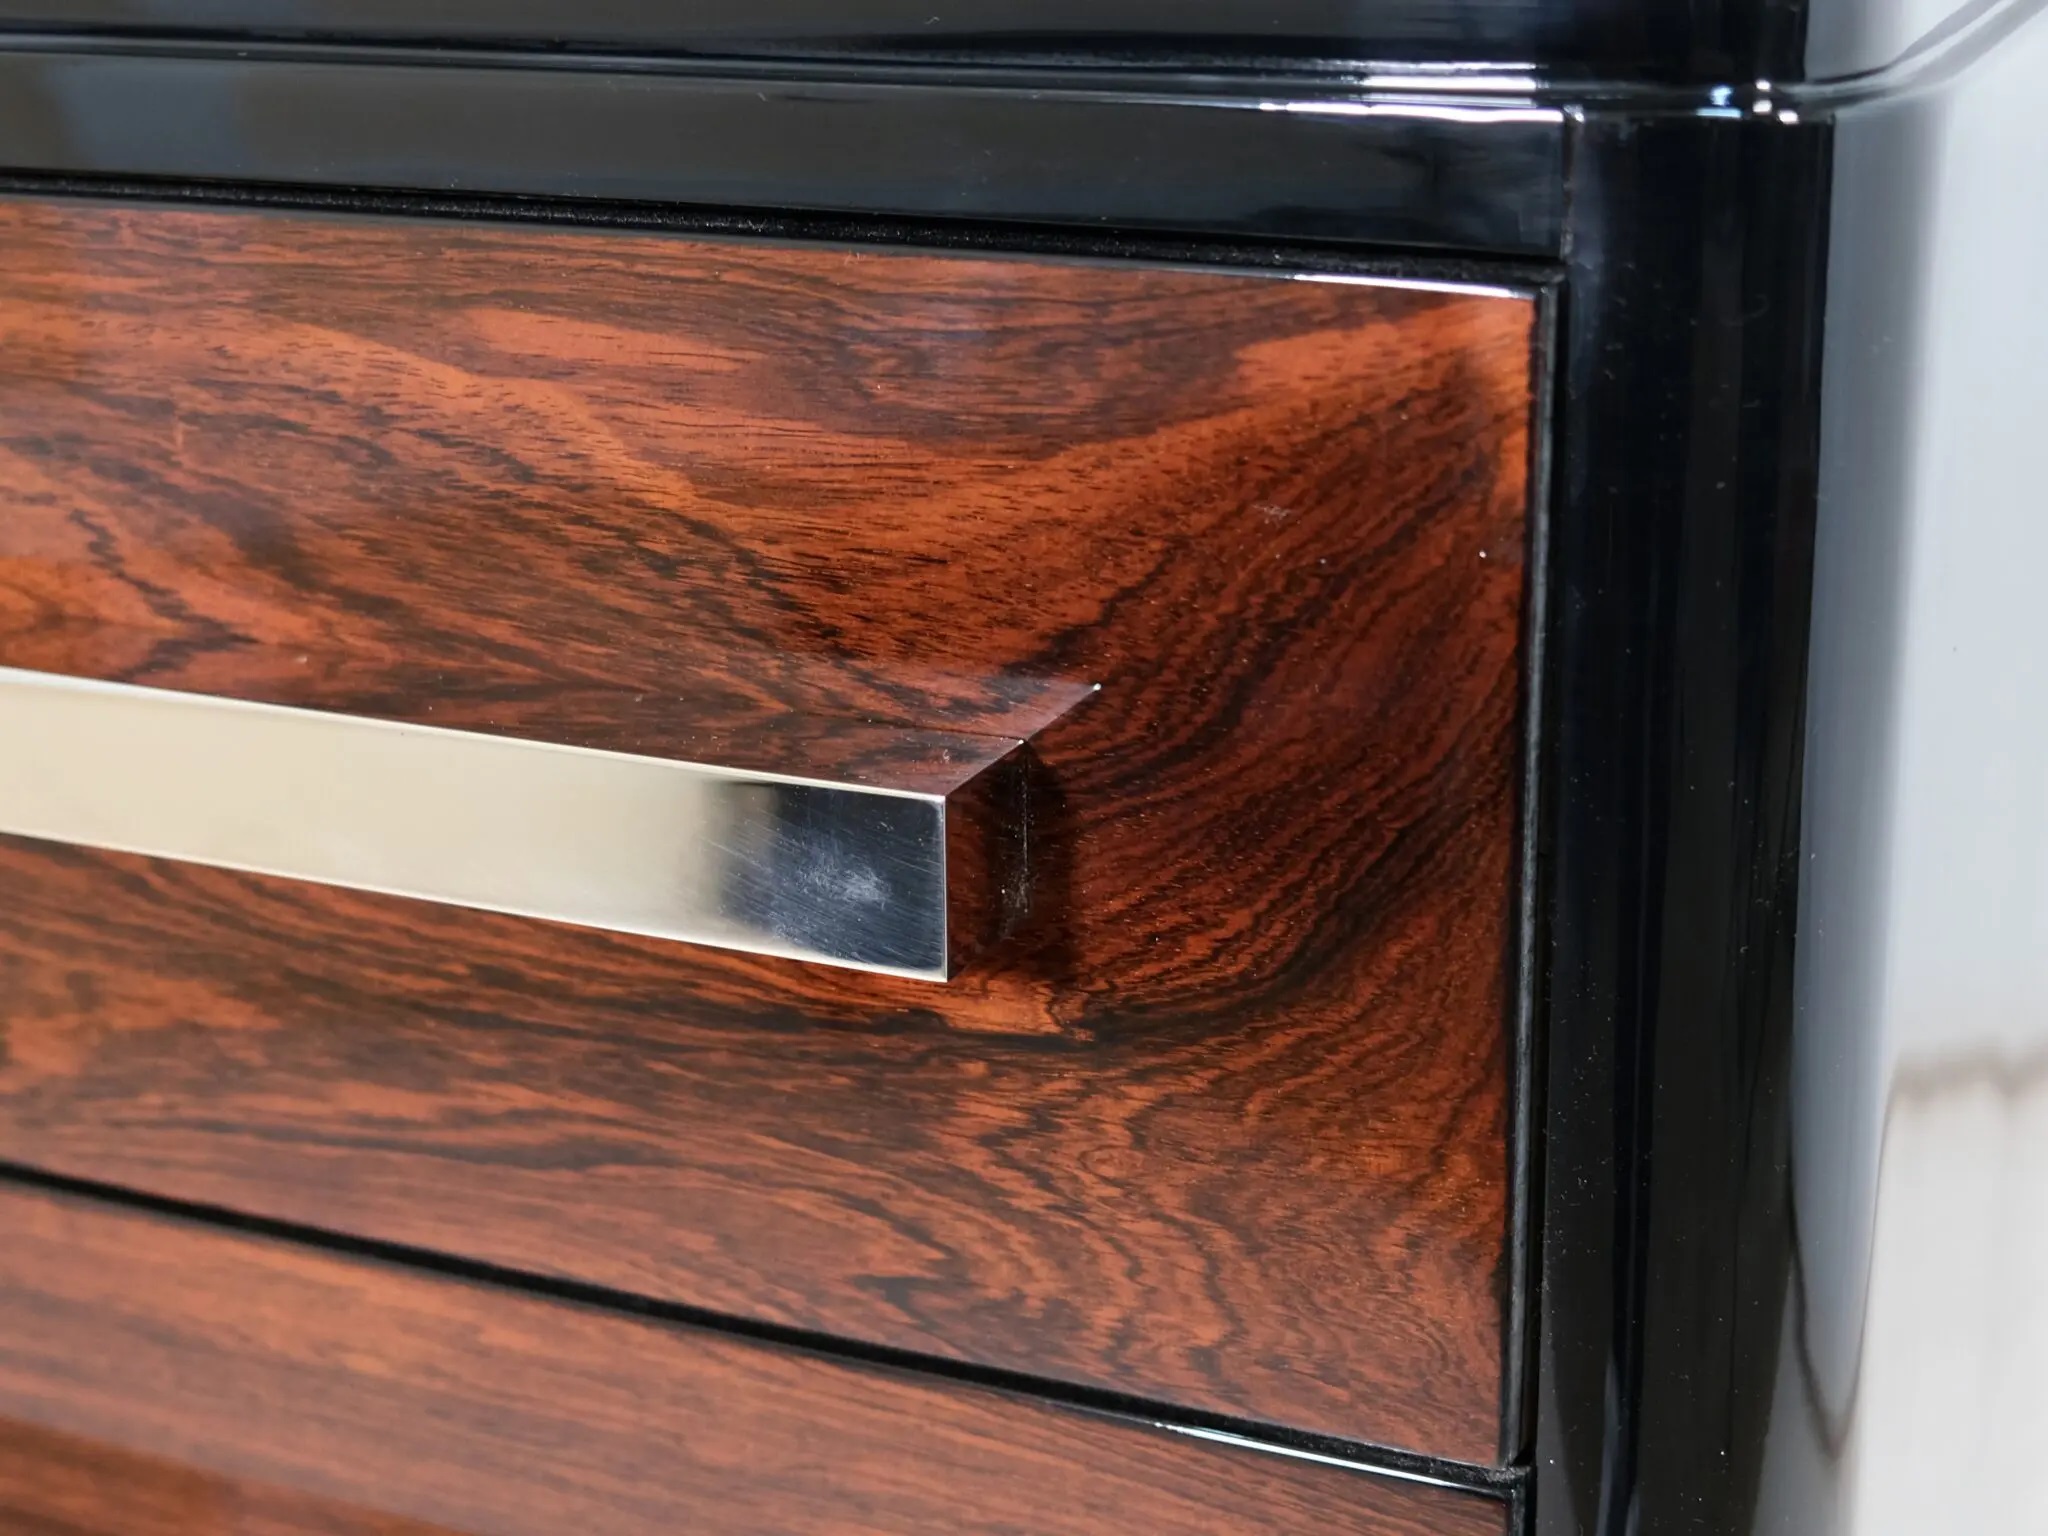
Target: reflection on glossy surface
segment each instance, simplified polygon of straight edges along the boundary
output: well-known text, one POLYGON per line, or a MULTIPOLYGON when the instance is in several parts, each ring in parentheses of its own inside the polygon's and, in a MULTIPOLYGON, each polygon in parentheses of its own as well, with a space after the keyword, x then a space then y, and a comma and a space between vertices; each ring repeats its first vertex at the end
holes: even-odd
POLYGON ((1958 4, 1958 0, 1809 0, 1805 42, 1806 79, 1827 80, 1860 75, 1892 65, 1945 29, 1959 11, 1981 12, 1986 6, 1958 4))
POLYGON ((2036 22, 1938 96, 1884 104, 1846 114, 1839 126, 1827 362, 1828 388, 1809 714, 1798 1019, 1794 1037, 1791 1166, 1798 1246, 1757 1529, 1824 1536, 2048 1529, 2048 1497, 2034 1465, 2048 1422, 2048 870, 2048 616, 2040 594, 2048 547, 2037 469, 2048 386, 2048 312, 2037 270, 2048 243, 2048 146, 2039 129, 2040 81, 2048 70, 2048 27, 2036 22))
POLYGON ((818 781, 0 668, 0 832, 158 856, 647 935, 941 980, 1014 909, 1022 886, 1021 788, 1011 742, 990 738, 980 759, 960 763, 952 792, 933 793, 818 781))

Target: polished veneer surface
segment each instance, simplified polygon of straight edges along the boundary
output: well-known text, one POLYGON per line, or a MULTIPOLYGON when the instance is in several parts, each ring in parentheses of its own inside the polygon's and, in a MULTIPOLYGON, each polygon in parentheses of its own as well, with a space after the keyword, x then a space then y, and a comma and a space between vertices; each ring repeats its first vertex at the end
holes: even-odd
POLYGON ((1520 673, 1536 301, 1526 293, 1405 283, 740 244, 502 227, 14 201, 0 205, 0 664, 699 758, 854 724, 1032 738, 1034 905, 1028 926, 943 988, 21 840, 0 844, 0 1158, 770 1321, 1478 1462, 1502 1455, 1520 673))
POLYGON ((1505 1536, 1508 1507, 1492 1498, 1194 1438, 998 1393, 824 1360, 793 1351, 35 1191, 0 1192, 0 1513, 5 1530, 51 1536, 559 1536, 563 1533, 1037 1532, 1349 1533, 1353 1536, 1505 1536))
POLYGON ((20 1419, 0 1419, 0 1529, 12 1536, 456 1536, 448 1528, 383 1514, 355 1502, 319 1497, 291 1488, 206 1471, 185 1462, 134 1453, 109 1443, 53 1431, 20 1419))

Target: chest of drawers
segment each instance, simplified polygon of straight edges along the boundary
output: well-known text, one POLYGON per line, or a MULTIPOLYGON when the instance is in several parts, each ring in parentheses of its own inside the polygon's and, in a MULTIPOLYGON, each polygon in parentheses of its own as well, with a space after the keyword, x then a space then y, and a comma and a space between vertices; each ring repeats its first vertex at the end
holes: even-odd
POLYGON ((728 1531, 1349 1531, 1365 1536, 1643 1536, 2028 1524, 2021 1413, 2039 1312, 1929 1254, 2030 1250, 2033 1138, 2028 670, 2041 647, 2009 589, 2037 541, 2022 502, 2036 309, 2008 262, 2036 230, 2019 149, 2039 28, 2016 3, 1922 25, 1858 5, 1286 4, 641 5, 0 2, 0 1528, 100 1536, 728 1531), (1936 1401, 1979 1459, 1906 1455, 1913 1404, 1936 1401), (2010 1361, 1948 1397, 1932 1358, 2010 1361), (2005 1106, 1966 1137, 1953 1099, 2005 1106))

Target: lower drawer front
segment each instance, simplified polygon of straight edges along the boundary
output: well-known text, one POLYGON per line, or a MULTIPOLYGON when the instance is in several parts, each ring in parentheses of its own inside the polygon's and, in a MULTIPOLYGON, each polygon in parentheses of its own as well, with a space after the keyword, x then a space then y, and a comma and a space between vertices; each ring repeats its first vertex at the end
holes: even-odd
POLYGON ((1507 1508, 1489 1498, 1203 1441, 1147 1426, 373 1263, 63 1197, 5 1189, 0 1205, 0 1526, 14 1536, 285 1536, 531 1536, 794 1532, 1160 1532, 1384 1536, 1504 1536, 1507 1508))
POLYGON ((794 247, 526 228, 0 201, 0 666, 606 751, 762 765, 877 732, 1026 745, 1029 915, 942 985, 28 838, 0 842, 0 1160, 720 1311, 1475 1462, 1501 1454, 1507 1277, 1515 797, 1535 301, 1528 294, 1439 284, 794 247))

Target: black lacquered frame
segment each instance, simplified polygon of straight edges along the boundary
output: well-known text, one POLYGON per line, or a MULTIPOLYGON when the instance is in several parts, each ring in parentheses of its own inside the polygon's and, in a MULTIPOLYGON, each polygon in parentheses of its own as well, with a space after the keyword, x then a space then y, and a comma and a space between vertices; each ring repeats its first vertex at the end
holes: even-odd
POLYGON ((1615 0, 1225 0, 951 0, 693 0, 686 5, 633 0, 198 0, 0 0, 0 30, 77 33, 114 38, 219 38, 560 50, 670 57, 988 62, 1222 69, 1278 63, 1326 72, 1378 61, 1531 66, 1557 77, 1711 82, 1797 79, 1809 0, 1670 0, 1648 5, 1615 0))
POLYGON ((1817 472, 1830 128, 1744 114, 1586 118, 1575 146, 1568 316, 1562 350, 1539 833, 1544 1112, 1534 1462, 1539 1533, 1746 1532, 1760 1470, 1790 1261, 1786 1133, 1807 632, 1817 472))

